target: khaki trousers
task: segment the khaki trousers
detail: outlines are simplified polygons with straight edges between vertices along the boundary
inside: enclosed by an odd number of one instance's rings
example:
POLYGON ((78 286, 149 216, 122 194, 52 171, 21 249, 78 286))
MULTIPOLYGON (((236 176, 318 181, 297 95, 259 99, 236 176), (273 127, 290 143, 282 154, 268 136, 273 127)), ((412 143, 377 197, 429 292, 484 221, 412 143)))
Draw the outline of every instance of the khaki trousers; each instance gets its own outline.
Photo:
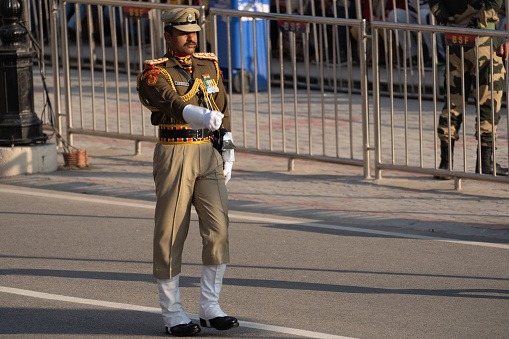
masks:
POLYGON ((153 250, 153 276, 158 279, 169 279, 180 273, 184 243, 188 233, 190 221, 191 204, 194 205, 199 218, 199 228, 202 239, 202 261, 204 265, 215 265, 228 263, 229 259, 228 226, 228 200, 221 156, 209 142, 201 144, 177 145, 167 145, 157 144, 154 151, 153 164, 153 174, 155 183, 157 200, 155 214, 155 224, 153 250))

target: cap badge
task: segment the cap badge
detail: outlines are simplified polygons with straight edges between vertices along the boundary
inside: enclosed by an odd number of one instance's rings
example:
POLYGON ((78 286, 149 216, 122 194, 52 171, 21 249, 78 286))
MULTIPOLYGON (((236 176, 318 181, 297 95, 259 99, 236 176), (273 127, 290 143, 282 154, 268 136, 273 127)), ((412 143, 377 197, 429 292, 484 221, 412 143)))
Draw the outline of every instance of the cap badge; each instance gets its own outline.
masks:
POLYGON ((190 22, 190 24, 193 20, 193 15, 190 13, 187 18, 187 22, 190 22))

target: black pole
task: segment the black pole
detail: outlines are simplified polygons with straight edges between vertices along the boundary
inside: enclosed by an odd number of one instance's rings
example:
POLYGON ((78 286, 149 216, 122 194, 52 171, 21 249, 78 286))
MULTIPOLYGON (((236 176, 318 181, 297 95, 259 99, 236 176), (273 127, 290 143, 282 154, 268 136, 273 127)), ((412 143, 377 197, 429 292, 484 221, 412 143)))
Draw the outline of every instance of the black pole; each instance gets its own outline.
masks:
POLYGON ((42 123, 34 111, 33 70, 33 59, 36 54, 34 50, 28 47, 25 41, 27 30, 21 25, 22 21, 20 20, 23 10, 23 3, 19 0, 0 0, 0 18, 3 24, 0 28, 0 38, 1 42, 0 49, 0 146, 11 145, 25 145, 40 142, 45 143, 48 137, 42 131, 42 123))

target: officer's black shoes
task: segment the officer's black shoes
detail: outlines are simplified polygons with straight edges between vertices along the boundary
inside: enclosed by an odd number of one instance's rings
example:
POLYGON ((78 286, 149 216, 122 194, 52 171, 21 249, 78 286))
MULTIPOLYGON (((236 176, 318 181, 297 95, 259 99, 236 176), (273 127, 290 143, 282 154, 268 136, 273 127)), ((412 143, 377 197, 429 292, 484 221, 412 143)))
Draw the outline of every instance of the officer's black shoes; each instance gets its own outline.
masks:
POLYGON ((228 316, 224 316, 226 317, 218 317, 208 320, 207 320, 200 318, 200 325, 204 327, 214 328, 218 330, 226 330, 240 326, 239 325, 238 321, 236 318, 228 316))
POLYGON ((182 337, 193 336, 199 333, 201 330, 199 326, 190 322, 191 323, 177 325, 170 328, 166 327, 166 332, 175 336, 182 337))
MULTIPOLYGON (((207 320, 200 318, 200 322, 201 326, 205 327, 214 328, 218 330, 226 330, 240 326, 236 318, 228 316, 224 317, 217 317, 210 320, 207 320)), ((166 332, 175 336, 182 337, 194 336, 194 335, 198 334, 201 330, 200 326, 191 322, 190 323, 177 325, 170 328, 166 327, 166 332)))

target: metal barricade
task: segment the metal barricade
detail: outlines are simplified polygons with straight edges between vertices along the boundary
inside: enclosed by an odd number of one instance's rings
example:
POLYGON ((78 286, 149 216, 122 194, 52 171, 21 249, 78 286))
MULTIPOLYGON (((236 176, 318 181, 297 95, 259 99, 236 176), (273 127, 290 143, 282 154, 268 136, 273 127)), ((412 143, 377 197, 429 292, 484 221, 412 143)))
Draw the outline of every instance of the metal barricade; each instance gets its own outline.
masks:
MULTIPOLYGON (((267 62, 268 89, 258 91, 257 81, 259 77, 256 66, 252 75, 254 90, 250 93, 251 85, 250 78, 242 75, 249 66, 242 63, 239 78, 241 95, 235 95, 233 88, 234 79, 231 52, 219 57, 227 57, 228 61, 226 79, 233 79, 228 84, 232 124, 237 146, 242 146, 242 151, 284 156, 290 158, 289 169, 293 167, 293 159, 310 159, 364 166, 364 176, 369 178, 369 135, 367 109, 366 66, 362 59, 354 67, 350 48, 345 64, 340 62, 337 46, 337 28, 341 26, 354 26, 363 33, 364 21, 356 20, 236 11, 210 8, 210 20, 212 32, 217 32, 218 21, 226 22, 226 51, 240 47, 240 60, 245 60, 242 39, 257 42, 256 21, 262 21, 269 32, 271 25, 278 25, 277 46, 272 46, 271 39, 267 39, 264 48, 267 52, 265 60, 260 61, 256 53, 248 58, 252 64, 267 62), (327 29, 332 33, 331 55, 326 55, 323 40, 314 41, 314 46, 310 45, 312 32, 324 33, 327 29), (234 18, 253 27, 247 35, 243 33, 243 25, 238 25, 240 41, 230 41, 234 34, 231 22, 234 18), (289 48, 292 52, 289 59, 284 59, 283 36, 288 34, 289 48), (299 48, 296 43, 297 38, 301 39, 303 45, 299 48), (310 52, 315 52, 314 58, 310 58, 310 52), (353 94, 355 84, 358 95, 353 94)), ((218 53, 218 39, 212 42, 212 51, 218 53)), ((364 45, 360 44, 360 55, 364 54, 364 45)), ((211 35, 217 37, 217 33, 211 35)))
MULTIPOLYGON (((204 7, 199 7, 202 14, 202 31, 200 37, 200 51, 206 51, 207 29, 211 29, 217 15, 237 16, 252 22, 263 20, 269 29, 271 24, 286 23, 301 23, 307 31, 303 33, 279 30, 279 60, 268 53, 266 61, 268 65, 268 90, 238 93, 232 91, 232 81, 228 82, 233 131, 240 151, 253 152, 284 156, 290 159, 289 166, 293 166, 293 159, 302 158, 364 166, 365 177, 369 177, 369 138, 365 81, 365 64, 360 61, 352 65, 352 52, 348 56, 348 62, 340 63, 336 31, 339 26, 356 27, 362 32, 363 21, 316 17, 309 17, 211 9, 208 21, 204 16, 204 7), (291 60, 283 58, 283 38, 289 37, 295 52, 295 35, 300 35, 307 52, 299 61, 294 54, 291 60), (328 56, 323 37, 326 30, 333 34, 333 42, 328 56), (323 38, 311 43, 310 35, 323 38), (309 55, 310 49, 315 53, 314 58, 309 55)), ((156 130, 150 126, 150 112, 138 102, 134 76, 142 69, 144 60, 162 57, 165 46, 159 16, 161 10, 182 6, 115 0, 63 0, 55 11, 55 37, 60 35, 61 48, 63 103, 61 109, 66 119, 65 134, 70 145, 75 134, 135 140, 137 152, 141 141, 156 141, 156 130), (74 30, 69 34, 69 8, 77 18, 85 17, 84 24, 76 20, 74 30)), ((213 32, 211 45, 217 49, 217 41, 213 32)), ((267 39, 267 52, 271 51, 270 40, 267 39)), ((52 55, 59 55, 55 48, 52 55)))
MULTIPOLYGON (((456 143, 456 159, 461 148, 461 161, 455 161, 453 169, 438 169, 439 159, 440 141, 437 136, 438 119, 443 105, 437 106, 437 97, 441 95, 439 82, 444 80, 438 76, 439 71, 436 65, 436 53, 434 53, 432 71, 426 71, 422 65, 422 57, 418 57, 415 69, 418 82, 417 98, 411 99, 405 90, 409 85, 406 81, 403 97, 397 98, 394 92, 393 76, 398 71, 402 71, 405 77, 412 65, 394 65, 393 61, 392 48, 388 49, 389 68, 385 72, 379 67, 378 54, 374 54, 373 70, 373 102, 375 142, 375 178, 382 179, 382 170, 395 170, 439 176, 454 176, 456 188, 461 188, 461 178, 509 183, 509 179, 505 177, 477 174, 475 170, 480 161, 477 155, 481 147, 475 137, 480 131, 476 121, 480 121, 480 113, 479 100, 475 105, 465 106, 461 113, 463 133, 456 143), (422 93, 430 88, 433 96, 433 102, 422 100, 422 93), (380 87, 388 88, 389 97, 382 97, 380 87)), ((474 36, 475 60, 479 59, 479 37, 487 36, 490 44, 490 74, 493 74, 493 37, 509 37, 505 32, 447 27, 373 22, 371 26, 372 30, 373 50, 378 50, 380 43, 380 32, 383 30, 390 46, 393 36, 399 31, 412 32, 420 40, 423 33, 443 33, 474 36)), ((498 138, 492 133, 494 154, 493 159, 495 164, 497 158, 507 159, 508 150, 507 139, 508 124, 506 118, 506 124, 498 124, 498 138)), ((465 86, 466 80, 464 52, 465 47, 461 45, 461 85, 463 103, 472 89, 465 86)), ((445 77, 445 94, 450 98, 450 89, 454 79, 449 78, 449 66, 450 54, 448 45, 446 51, 446 68, 441 72, 445 77)), ((491 122, 495 118, 497 106, 502 104, 493 102, 494 76, 491 76, 489 86, 491 93, 491 122)), ((479 62, 473 64, 476 82, 473 86, 475 98, 479 98, 479 62)), ((451 115, 451 105, 446 101, 444 110, 450 127, 451 115)), ((449 136, 449 146, 451 141, 449 136)))
MULTIPOLYGON (((478 146, 471 132, 475 116, 467 113, 464 118, 462 161, 456 163, 453 171, 437 169, 439 142, 436 134, 438 114, 437 101, 443 97, 442 75, 446 67, 436 67, 436 35, 448 32, 507 37, 507 33, 491 31, 465 30, 444 27, 373 21, 367 33, 365 20, 276 14, 211 8, 205 17, 205 6, 198 6, 201 16, 200 51, 219 52, 218 20, 226 24, 227 33, 222 36, 228 54, 218 56, 228 63, 224 70, 230 105, 232 125, 235 141, 240 151, 288 157, 290 170, 295 159, 306 159, 362 166, 364 178, 371 178, 371 159, 374 154, 375 178, 382 179, 382 170, 388 169, 433 175, 453 175, 456 179, 456 188, 461 186, 461 178, 507 182, 507 178, 477 174, 472 169, 478 146), (255 52, 246 64, 241 64, 237 85, 232 72, 232 48, 239 48, 242 57, 245 39, 258 49, 257 28, 261 24, 267 33, 263 48, 267 55, 260 60, 255 52), (401 63, 407 58, 407 39, 396 39, 398 32, 417 35, 418 59, 412 64, 401 63), (431 68, 425 67, 421 47, 422 35, 430 33, 433 38, 433 64, 431 68), (355 29, 357 45, 347 36, 347 54, 340 57, 338 28, 355 29), (256 63, 266 63, 266 88, 259 87, 256 63), (384 32, 384 62, 379 61, 380 32, 384 32), (367 65, 367 47, 370 40, 373 61, 371 72, 367 65), (234 18, 253 28, 243 31, 244 24, 232 29, 231 23, 234 18), (239 30, 240 41, 231 41, 231 34, 234 29, 239 30), (243 72, 251 68, 249 62, 254 64, 254 74, 246 78, 243 72), (393 56, 394 45, 398 52, 393 56)), ((159 17, 161 10, 183 6, 157 3, 113 0, 54 0, 49 5, 49 14, 51 69, 53 73, 54 103, 59 131, 72 145, 73 135, 80 134, 135 141, 137 153, 142 141, 153 142, 157 141, 156 130, 150 125, 150 112, 138 102, 135 77, 142 70, 144 60, 162 57, 166 48, 159 17), (78 20, 71 35, 68 30, 69 18, 65 9, 72 9, 79 19, 85 12, 83 24, 78 20), (65 117, 66 126, 62 126, 60 119, 65 117)), ((499 125, 496 158, 506 159, 508 151, 506 125, 499 125)), ((38 39, 45 43, 41 34, 38 39)))

